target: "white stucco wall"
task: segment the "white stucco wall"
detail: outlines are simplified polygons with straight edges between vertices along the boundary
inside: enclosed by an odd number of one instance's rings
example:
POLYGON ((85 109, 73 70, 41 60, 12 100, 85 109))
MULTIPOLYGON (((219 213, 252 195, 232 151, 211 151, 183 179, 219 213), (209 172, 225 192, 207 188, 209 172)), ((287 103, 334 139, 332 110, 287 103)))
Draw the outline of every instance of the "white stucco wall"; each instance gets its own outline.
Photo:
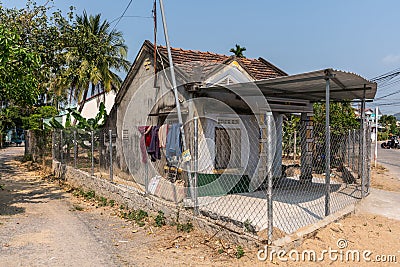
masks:
MULTIPOLYGON (((90 118, 94 118, 98 112, 100 103, 104 102, 104 98, 103 94, 96 96, 87 101, 84 106, 81 113, 82 116, 88 119, 90 118)), ((114 104, 116 95, 117 94, 113 91, 108 92, 110 93, 106 93, 105 100, 105 105, 107 113, 108 114, 109 114, 114 104)))

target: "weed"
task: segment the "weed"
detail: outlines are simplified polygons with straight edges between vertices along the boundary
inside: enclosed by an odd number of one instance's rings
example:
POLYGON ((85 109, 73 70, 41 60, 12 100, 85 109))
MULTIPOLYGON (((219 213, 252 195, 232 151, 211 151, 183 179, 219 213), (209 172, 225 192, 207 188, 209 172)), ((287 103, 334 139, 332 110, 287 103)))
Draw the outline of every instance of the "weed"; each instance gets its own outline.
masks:
POLYGON ((190 222, 188 222, 184 224, 177 223, 177 230, 181 232, 186 232, 188 233, 192 231, 193 229, 193 224, 190 222))
POLYGON ((102 206, 107 206, 108 201, 107 198, 103 197, 99 197, 98 199, 99 203, 99 206, 104 207, 102 206))
POLYGON ((0 184, 0 190, 5 190, 5 184, 0 184))
POLYGON ((160 227, 164 226, 165 224, 166 226, 166 219, 164 215, 164 212, 162 211, 158 211, 158 215, 155 218, 155 226, 160 227))
POLYGON ((76 189, 73 191, 73 195, 76 196, 84 196, 85 193, 83 189, 79 188, 81 189, 76 189))
POLYGON ((254 233, 256 232, 255 228, 252 224, 252 223, 249 219, 245 219, 247 220, 243 223, 245 230, 246 231, 250 233, 254 233))
POLYGON ((219 248, 221 249, 218 249, 218 254, 221 254, 225 252, 223 248, 219 248))
POLYGON ((119 208, 121 210, 125 209, 125 207, 121 204, 119 208))
POLYGON ((243 246, 237 246, 237 248, 235 254, 236 258, 239 259, 244 256, 245 253, 242 247, 243 246))
POLYGON ((147 212, 140 209, 140 211, 139 209, 136 213, 136 222, 141 221, 146 218, 148 217, 148 213, 147 212))
POLYGON ((109 200, 109 205, 110 207, 114 207, 115 203, 115 201, 113 200, 109 200))
POLYGON ((145 225, 145 222, 143 222, 144 219, 148 217, 148 213, 142 210, 137 210, 139 211, 133 210, 127 213, 125 212, 121 212, 120 215, 123 218, 132 221, 134 221, 141 227, 145 225))
POLYGON ((84 198, 88 200, 94 199, 95 197, 95 191, 91 190, 90 190, 85 193, 84 194, 84 198))
POLYGON ((75 210, 79 211, 83 211, 84 208, 78 205, 75 205, 73 206, 75 210))

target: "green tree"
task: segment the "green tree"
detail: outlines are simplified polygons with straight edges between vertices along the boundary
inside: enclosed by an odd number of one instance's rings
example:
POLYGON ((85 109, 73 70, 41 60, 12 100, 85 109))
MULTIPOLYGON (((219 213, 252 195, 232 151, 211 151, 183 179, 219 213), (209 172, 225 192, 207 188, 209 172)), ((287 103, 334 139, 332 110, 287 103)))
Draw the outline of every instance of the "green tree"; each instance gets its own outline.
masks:
MULTIPOLYGON (((330 105, 330 121, 331 133, 334 135, 338 135, 345 134, 349 131, 347 130, 356 129, 360 127, 359 121, 358 123, 354 110, 354 109, 349 102, 331 102, 330 105)), ((314 119, 315 127, 324 127, 325 123, 325 103, 316 103, 313 105, 314 111, 314 119)))
POLYGON ((81 111, 84 103, 90 91, 93 93, 98 85, 102 87, 107 92, 113 89, 117 89, 121 86, 122 79, 114 72, 123 70, 128 71, 130 64, 126 59, 127 53, 127 49, 121 32, 111 28, 107 20, 102 21, 100 14, 88 16, 85 11, 82 16, 76 16, 76 22, 70 33, 71 39, 64 55, 68 66, 64 73, 65 81, 71 89, 71 94, 77 101, 81 103, 78 110, 81 111))
POLYGON ((24 129, 29 130, 43 130, 45 127, 43 120, 44 119, 48 119, 53 117, 57 115, 58 113, 55 107, 51 106, 39 106, 41 107, 37 107, 33 108, 30 115, 22 118, 24 127, 24 129))
POLYGON ((399 134, 398 133, 397 125, 396 124, 397 120, 395 116, 391 115, 384 115, 379 119, 379 123, 384 127, 385 127, 386 131, 395 135, 399 134))
POLYGON ((23 47, 19 44, 20 36, 0 24, 0 101, 7 102, 12 102, 24 105, 32 105, 37 99, 40 92, 38 88, 38 81, 36 77, 37 69, 39 69, 40 63, 40 57, 34 52, 29 51, 29 49, 23 47))
POLYGON ((237 44, 236 43, 235 48, 231 48, 230 51, 232 53, 237 57, 241 58, 245 58, 245 56, 243 54, 244 51, 246 51, 246 48, 245 47, 241 47, 241 46, 237 44))
MULTIPOLYGON (((35 68, 35 77, 40 94, 47 94, 49 98, 53 99, 55 95, 52 90, 49 90, 50 81, 54 78, 65 65, 64 57, 60 57, 60 53, 65 47, 68 37, 64 36, 67 31, 62 31, 70 22, 73 17, 72 8, 66 19, 59 10, 52 12, 52 0, 47 1, 45 5, 38 5, 35 1, 28 0, 25 8, 19 9, 15 8, 9 9, 2 7, 0 2, 0 20, 3 27, 9 29, 19 37, 17 42, 20 47, 36 54, 40 59, 40 66, 35 68)), ((56 103, 57 105, 57 99, 54 99, 56 103)))

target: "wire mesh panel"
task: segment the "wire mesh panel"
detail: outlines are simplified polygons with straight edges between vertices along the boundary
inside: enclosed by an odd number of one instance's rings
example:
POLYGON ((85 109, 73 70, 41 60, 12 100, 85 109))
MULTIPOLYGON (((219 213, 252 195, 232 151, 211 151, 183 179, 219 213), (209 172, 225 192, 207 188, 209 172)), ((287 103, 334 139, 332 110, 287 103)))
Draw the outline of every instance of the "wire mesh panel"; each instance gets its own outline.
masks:
POLYGON ((268 231, 267 240, 276 239, 286 234, 292 233, 302 227, 316 222, 356 201, 362 197, 362 184, 365 193, 369 193, 370 173, 370 145, 369 126, 343 129, 330 129, 330 143, 326 142, 326 131, 325 124, 317 123, 305 115, 270 113, 256 115, 210 114, 206 117, 189 119, 183 126, 185 139, 175 117, 156 120, 146 126, 136 125, 122 130, 119 134, 116 129, 103 129, 88 132, 80 130, 70 131, 54 131, 53 136, 53 153, 55 158, 64 163, 113 182, 133 186, 162 199, 194 209, 195 213, 233 224, 249 232, 264 237, 268 231), (330 152, 330 166, 326 165, 328 148, 330 152))

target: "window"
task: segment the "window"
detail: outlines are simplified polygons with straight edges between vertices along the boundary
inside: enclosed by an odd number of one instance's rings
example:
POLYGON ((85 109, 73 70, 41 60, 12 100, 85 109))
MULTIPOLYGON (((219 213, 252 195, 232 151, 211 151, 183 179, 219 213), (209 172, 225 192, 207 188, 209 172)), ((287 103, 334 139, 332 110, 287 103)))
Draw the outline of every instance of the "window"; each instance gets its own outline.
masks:
POLYGON ((217 127, 215 130, 215 169, 237 168, 241 168, 241 130, 234 128, 230 128, 217 127))

